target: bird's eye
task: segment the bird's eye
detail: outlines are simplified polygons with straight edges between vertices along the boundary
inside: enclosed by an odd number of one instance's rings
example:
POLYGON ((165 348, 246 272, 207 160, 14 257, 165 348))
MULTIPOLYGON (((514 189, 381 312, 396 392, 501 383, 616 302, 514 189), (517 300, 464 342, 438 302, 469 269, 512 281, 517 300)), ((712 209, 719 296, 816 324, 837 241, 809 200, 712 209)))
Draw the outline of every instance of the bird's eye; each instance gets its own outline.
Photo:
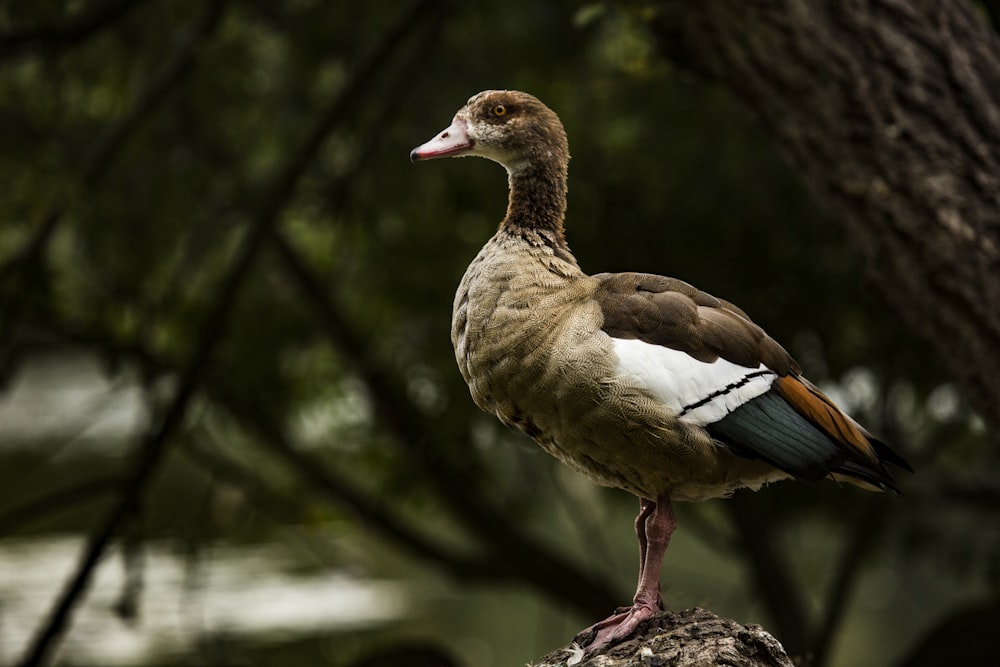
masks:
POLYGON ((497 117, 503 117, 507 112, 507 108, 502 104, 496 104, 492 109, 493 115, 497 117))

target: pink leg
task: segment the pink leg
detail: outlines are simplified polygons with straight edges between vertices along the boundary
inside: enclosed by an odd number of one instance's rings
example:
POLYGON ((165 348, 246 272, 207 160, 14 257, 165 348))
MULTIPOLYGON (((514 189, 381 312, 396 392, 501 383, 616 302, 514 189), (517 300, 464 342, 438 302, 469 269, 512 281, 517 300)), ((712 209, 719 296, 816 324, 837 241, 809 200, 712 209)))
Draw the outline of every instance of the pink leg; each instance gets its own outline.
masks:
POLYGON ((640 551, 639 576, 642 577, 646 556, 648 542, 646 532, 646 521, 656 507, 656 502, 644 498, 640 498, 640 510, 634 522, 636 536, 639 543, 640 551))
POLYGON ((659 585, 659 577, 663 558, 673 531, 676 527, 676 520, 669 497, 665 494, 659 497, 655 503, 645 499, 640 500, 640 513, 636 520, 636 532, 640 547, 640 566, 637 590, 631 607, 616 610, 615 614, 578 634, 577 641, 584 640, 593 633, 593 639, 585 644, 588 655, 605 646, 625 639, 633 633, 641 622, 651 617, 664 608, 659 585))

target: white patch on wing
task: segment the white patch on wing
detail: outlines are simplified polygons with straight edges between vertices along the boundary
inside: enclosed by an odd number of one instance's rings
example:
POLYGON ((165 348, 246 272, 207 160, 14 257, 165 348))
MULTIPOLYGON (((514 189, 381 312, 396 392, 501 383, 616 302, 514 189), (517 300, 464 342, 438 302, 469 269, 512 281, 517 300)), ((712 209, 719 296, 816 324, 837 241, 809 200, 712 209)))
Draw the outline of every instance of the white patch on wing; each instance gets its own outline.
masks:
POLYGON ((618 372, 636 379, 641 386, 676 412, 681 420, 701 426, 718 421, 743 404, 767 391, 778 376, 762 364, 756 368, 741 366, 720 358, 711 363, 699 361, 684 352, 647 343, 640 340, 612 338, 613 348, 618 358, 618 372))

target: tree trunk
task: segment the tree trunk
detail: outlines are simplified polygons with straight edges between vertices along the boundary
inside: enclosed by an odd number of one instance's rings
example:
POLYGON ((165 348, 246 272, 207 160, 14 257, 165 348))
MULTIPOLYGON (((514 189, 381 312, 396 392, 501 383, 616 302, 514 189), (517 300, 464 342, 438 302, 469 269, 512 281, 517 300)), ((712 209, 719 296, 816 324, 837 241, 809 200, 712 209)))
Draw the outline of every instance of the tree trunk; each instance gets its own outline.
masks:
POLYGON ((626 641, 601 650, 591 656, 582 657, 582 651, 571 646, 554 651, 532 664, 536 667, 655 667, 669 665, 675 667, 702 667, 708 665, 725 665, 733 667, 794 667, 792 662, 776 639, 758 625, 742 625, 734 621, 720 617, 706 610, 696 608, 678 612, 663 612, 641 625, 635 635, 626 641))
POLYGON ((834 219, 865 258, 868 276, 909 328, 930 342, 968 400, 995 431, 1000 431, 1000 237, 1000 41, 985 17, 967 0, 751 0, 740 2, 724 0, 656 0, 652 29, 660 50, 674 63, 724 85, 753 108, 834 219))

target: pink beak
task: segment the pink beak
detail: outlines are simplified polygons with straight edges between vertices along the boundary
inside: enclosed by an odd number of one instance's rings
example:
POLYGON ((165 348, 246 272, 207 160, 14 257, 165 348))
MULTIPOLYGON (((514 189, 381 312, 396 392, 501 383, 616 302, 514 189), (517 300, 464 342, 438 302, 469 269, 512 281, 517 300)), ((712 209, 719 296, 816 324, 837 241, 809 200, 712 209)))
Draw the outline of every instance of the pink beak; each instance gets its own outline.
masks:
POLYGON ((449 127, 429 141, 413 149, 409 155, 412 162, 434 158, 463 155, 474 147, 474 142, 468 135, 466 121, 456 118, 449 127))

